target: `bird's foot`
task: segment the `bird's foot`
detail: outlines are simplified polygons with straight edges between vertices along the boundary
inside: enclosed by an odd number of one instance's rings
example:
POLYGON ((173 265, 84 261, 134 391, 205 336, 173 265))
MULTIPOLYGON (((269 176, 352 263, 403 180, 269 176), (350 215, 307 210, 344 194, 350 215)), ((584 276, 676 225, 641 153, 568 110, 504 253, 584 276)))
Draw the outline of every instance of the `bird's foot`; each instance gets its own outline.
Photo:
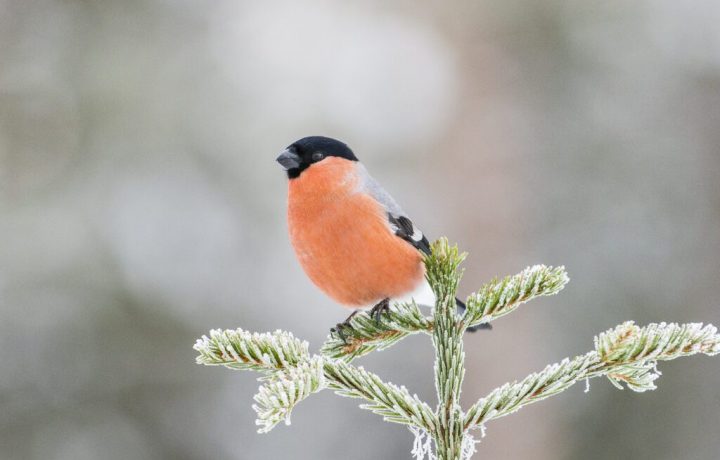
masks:
POLYGON ((389 298, 385 298, 377 304, 371 309, 369 313, 371 317, 374 317, 378 326, 381 322, 381 318, 383 313, 389 313, 390 307, 389 298))
POLYGON ((331 333, 337 334, 339 338, 343 341, 343 343, 347 344, 347 332, 345 331, 350 331, 351 334, 354 329, 351 324, 351 320, 360 310, 356 310, 348 316, 343 322, 339 323, 333 328, 330 329, 331 333))

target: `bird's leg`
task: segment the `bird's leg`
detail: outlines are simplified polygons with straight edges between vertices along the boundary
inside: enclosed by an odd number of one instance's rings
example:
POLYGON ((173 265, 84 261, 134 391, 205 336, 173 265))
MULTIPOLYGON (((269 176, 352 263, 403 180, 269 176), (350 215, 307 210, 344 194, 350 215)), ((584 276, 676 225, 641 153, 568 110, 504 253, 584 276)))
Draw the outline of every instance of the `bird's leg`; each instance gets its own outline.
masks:
POLYGON ((377 324, 379 325, 381 322, 381 317, 383 313, 389 313, 389 298, 385 298, 373 307, 370 311, 370 316, 372 317, 374 316, 377 324))
POLYGON ((347 345, 346 335, 344 331, 347 329, 353 330, 350 320, 360 311, 355 309, 343 322, 337 324, 335 328, 331 328, 331 333, 336 333, 343 342, 347 345))

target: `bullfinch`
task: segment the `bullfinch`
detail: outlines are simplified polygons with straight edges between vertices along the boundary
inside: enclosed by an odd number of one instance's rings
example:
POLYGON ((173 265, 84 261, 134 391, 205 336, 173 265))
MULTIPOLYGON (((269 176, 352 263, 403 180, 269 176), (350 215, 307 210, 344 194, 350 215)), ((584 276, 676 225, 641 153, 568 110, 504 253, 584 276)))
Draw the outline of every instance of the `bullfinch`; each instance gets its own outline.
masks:
MULTIPOLYGON (((371 176, 349 147, 344 143, 328 137, 313 136, 300 139, 288 146, 276 159, 286 172, 288 179, 288 205, 287 212, 290 240, 300 264, 313 283, 322 291, 338 303, 355 310, 345 321, 332 329, 345 341, 346 329, 351 329, 350 320, 359 309, 372 308, 371 313, 379 323, 383 312, 388 310, 390 301, 404 302, 414 300, 417 304, 431 306, 435 305, 435 297, 425 277, 423 254, 430 254, 430 248, 428 240, 397 203, 371 176)), ((462 310, 466 306, 457 298, 457 307, 462 310)))

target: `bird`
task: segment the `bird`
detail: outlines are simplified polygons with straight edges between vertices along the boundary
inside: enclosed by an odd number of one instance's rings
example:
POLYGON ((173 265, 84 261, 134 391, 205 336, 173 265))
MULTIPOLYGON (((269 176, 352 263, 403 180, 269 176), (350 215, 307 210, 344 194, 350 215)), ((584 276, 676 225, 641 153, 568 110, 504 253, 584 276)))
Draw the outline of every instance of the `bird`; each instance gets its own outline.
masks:
MULTIPOLYGON (((436 297, 425 277, 424 255, 430 254, 430 244, 427 238, 386 190, 373 178, 348 145, 338 140, 322 136, 309 136, 295 141, 283 150, 276 159, 288 176, 287 218, 290 241, 296 256, 305 273, 318 288, 337 303, 354 310, 348 318, 331 329, 345 342, 351 318, 361 310, 370 308, 370 315, 380 322, 383 313, 389 311, 390 302, 407 302, 413 300, 419 305, 434 306, 436 297)), ((457 308, 462 312, 467 306, 456 298, 457 308)), ((490 329, 489 323, 471 328, 490 329)))

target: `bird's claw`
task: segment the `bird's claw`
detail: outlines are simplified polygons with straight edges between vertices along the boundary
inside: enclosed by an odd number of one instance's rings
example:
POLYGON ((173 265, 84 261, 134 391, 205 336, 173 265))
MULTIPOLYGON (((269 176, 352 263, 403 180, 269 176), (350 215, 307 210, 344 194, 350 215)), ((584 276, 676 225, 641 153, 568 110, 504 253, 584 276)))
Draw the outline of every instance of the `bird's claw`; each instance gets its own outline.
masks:
POLYGON ((347 339, 346 330, 355 331, 351 323, 352 318, 357 314, 359 310, 356 310, 344 321, 335 325, 335 327, 330 329, 331 333, 337 334, 339 338, 343 341, 344 344, 348 344, 347 339))
POLYGON ((381 322, 381 318, 383 313, 389 313, 390 308, 389 299, 385 298, 380 302, 373 307, 370 311, 370 316, 375 318, 376 323, 379 325, 381 322))
MULTIPOLYGON (((335 327, 330 329, 331 334, 336 334, 342 340, 344 344, 347 344, 348 332, 349 330, 351 334, 354 329, 351 323, 352 318, 357 314, 359 310, 356 310, 344 321, 335 325, 335 327)), ((390 307, 389 299, 387 298, 381 301, 372 308, 369 312, 370 317, 375 319, 376 323, 380 326, 383 313, 389 313, 390 307)))
POLYGON ((331 328, 331 333, 335 333, 341 339, 344 344, 348 344, 347 340, 347 336, 345 331, 348 330, 352 331, 353 327, 348 323, 343 322, 337 324, 335 328, 331 328))

